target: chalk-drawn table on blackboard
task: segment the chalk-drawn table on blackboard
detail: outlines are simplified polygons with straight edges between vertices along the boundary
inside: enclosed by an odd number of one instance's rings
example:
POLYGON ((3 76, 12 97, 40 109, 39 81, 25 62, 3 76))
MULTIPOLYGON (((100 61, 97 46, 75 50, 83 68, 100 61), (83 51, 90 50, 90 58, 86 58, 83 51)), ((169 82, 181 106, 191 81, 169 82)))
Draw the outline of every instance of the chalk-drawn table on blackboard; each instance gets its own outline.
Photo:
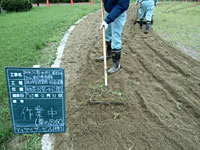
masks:
POLYGON ((17 134, 28 133, 46 133, 65 132, 66 128, 65 109, 65 80, 64 69, 58 68, 23 68, 7 67, 6 70, 7 83, 9 98, 12 120, 13 132, 17 134))

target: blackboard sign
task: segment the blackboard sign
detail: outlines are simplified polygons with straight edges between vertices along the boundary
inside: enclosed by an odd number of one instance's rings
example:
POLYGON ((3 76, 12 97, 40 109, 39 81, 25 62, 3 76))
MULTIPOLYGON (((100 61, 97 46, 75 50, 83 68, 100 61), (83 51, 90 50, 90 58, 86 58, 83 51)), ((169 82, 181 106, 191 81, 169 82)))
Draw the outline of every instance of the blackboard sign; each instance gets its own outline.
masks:
POLYGON ((8 67, 4 70, 6 70, 7 83, 9 98, 10 107, 12 120, 13 131, 15 134, 34 133, 46 133, 65 132, 66 128, 65 113, 65 82, 64 69, 56 68, 20 68, 8 67))

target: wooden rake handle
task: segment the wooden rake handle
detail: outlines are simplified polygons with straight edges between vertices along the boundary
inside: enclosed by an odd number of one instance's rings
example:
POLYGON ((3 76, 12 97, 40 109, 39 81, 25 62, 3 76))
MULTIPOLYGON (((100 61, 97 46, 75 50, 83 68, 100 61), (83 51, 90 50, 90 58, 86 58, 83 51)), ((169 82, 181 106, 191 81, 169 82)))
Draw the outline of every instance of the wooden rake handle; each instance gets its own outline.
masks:
MULTIPOLYGON (((104 25, 102 30, 103 32, 103 49, 104 63, 104 74, 105 82, 105 86, 108 86, 107 79, 107 64, 106 53, 107 49, 106 51, 106 45, 105 32, 105 28, 104 25)), ((104 7, 103 0, 101 0, 101 11, 102 23, 104 20, 104 7)))

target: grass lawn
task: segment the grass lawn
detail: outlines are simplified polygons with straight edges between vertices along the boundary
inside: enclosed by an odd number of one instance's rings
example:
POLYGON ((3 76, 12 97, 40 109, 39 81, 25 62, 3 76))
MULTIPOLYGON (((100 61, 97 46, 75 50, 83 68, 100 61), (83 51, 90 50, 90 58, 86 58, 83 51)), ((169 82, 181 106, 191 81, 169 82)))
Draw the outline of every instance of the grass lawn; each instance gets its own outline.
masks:
POLYGON ((156 32, 169 42, 174 45, 181 45, 185 47, 186 48, 196 50, 200 52, 200 3, 194 2, 183 3, 179 2, 172 3, 168 3, 168 4, 155 7, 154 18, 155 23, 154 23, 153 27, 155 32, 156 32))
POLYGON ((83 16, 100 8, 100 5, 76 5, 70 6, 60 6, 40 7, 34 7, 31 11, 27 12, 13 13, 6 13, 4 12, 0 14, 0 80, 1 78, 0 87, 0 149, 9 149, 7 144, 12 138, 17 139, 15 144, 25 140, 25 145, 19 146, 18 149, 40 149, 40 138, 35 135, 26 135, 20 136, 12 134, 11 118, 10 113, 7 90, 5 74, 5 66, 27 67, 31 67, 36 64, 41 63, 43 67, 49 66, 53 63, 55 56, 55 52, 56 48, 59 44, 62 37, 67 30, 74 22, 83 17, 83 16))

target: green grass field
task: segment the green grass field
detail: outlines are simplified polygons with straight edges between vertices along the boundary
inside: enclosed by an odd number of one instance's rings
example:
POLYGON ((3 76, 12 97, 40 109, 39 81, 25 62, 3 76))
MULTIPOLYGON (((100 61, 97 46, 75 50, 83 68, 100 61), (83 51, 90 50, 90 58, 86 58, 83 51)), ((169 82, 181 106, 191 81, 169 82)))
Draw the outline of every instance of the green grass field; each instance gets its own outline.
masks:
POLYGON ((200 51, 200 14, 200 3, 193 2, 191 3, 182 3, 178 2, 176 3, 172 3, 165 5, 163 5, 156 7, 155 6, 154 19, 155 22, 153 26, 155 32, 156 32, 169 42, 174 45, 181 45, 187 48, 200 51))
MULTIPOLYGON (((74 22, 83 17, 83 16, 100 8, 100 5, 76 5, 68 6, 62 6, 40 7, 34 7, 31 11, 27 12, 13 13, 6 13, 4 12, 0 14, 0 80, 1 78, 0 87, 0 145, 0 149, 8 149, 6 145, 10 139, 14 136, 15 137, 12 133, 11 119, 8 98, 6 83, 5 72, 5 66, 27 67, 31 67, 41 61, 43 67, 52 64, 54 60, 56 47, 59 45, 60 41, 64 34, 67 30, 74 22)), ((39 140, 36 135, 31 135, 25 144, 29 146, 34 149, 38 146, 39 140), (34 141, 37 141, 36 144, 33 144, 34 141), (30 140, 33 139, 33 141, 30 140)), ((27 137, 24 135, 23 139, 27 137)))

